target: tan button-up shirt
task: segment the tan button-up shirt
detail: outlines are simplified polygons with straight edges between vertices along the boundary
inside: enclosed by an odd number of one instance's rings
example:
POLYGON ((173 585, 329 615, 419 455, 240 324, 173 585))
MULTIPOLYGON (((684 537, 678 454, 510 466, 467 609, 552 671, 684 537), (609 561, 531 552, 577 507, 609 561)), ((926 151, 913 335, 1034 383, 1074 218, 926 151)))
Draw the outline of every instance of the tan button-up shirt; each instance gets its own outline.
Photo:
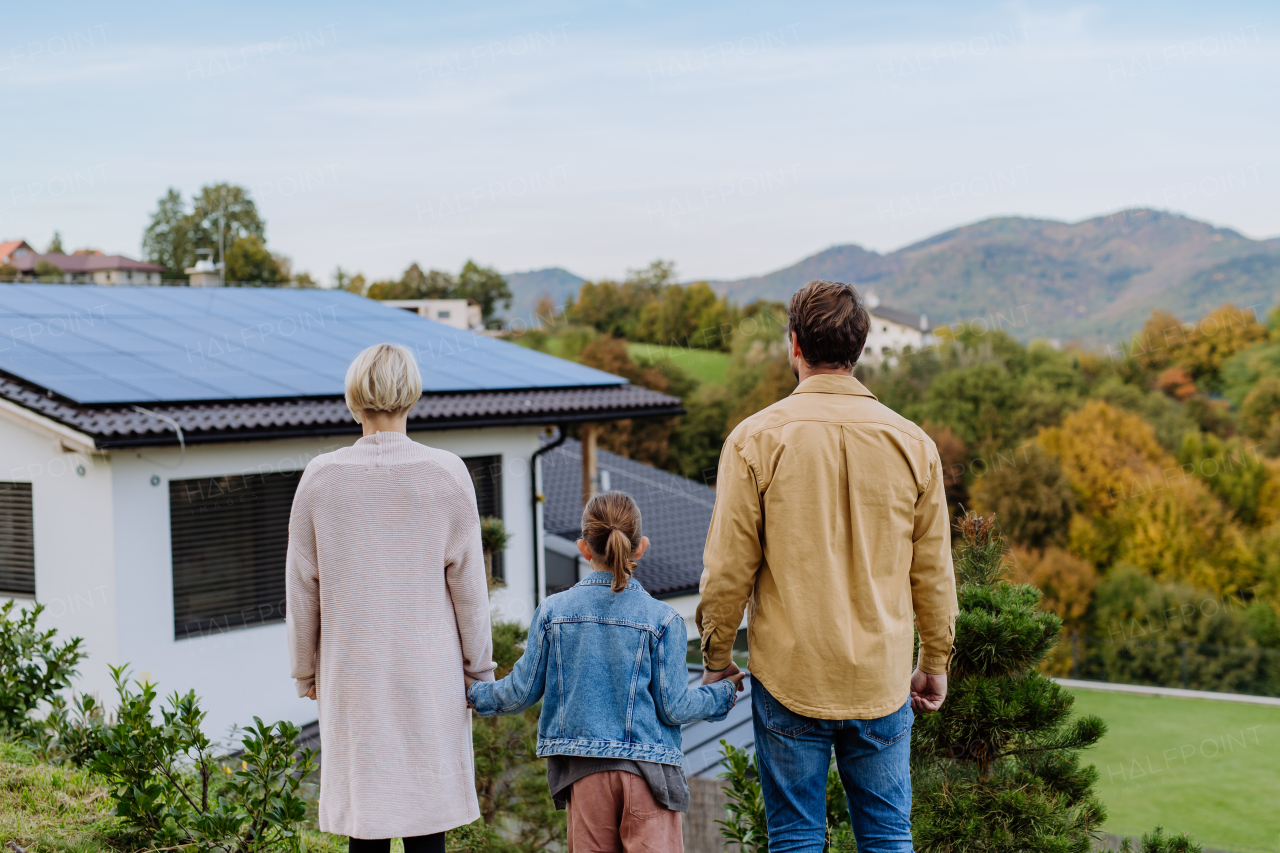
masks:
POLYGON ((957 602, 950 548, 950 526, 938 449, 918 426, 886 408, 852 375, 822 374, 808 378, 787 398, 743 421, 726 440, 718 468, 716 503, 706 545, 697 616, 706 666, 718 670, 730 664, 732 645, 746 606, 750 603, 748 641, 751 673, 783 704, 794 712, 821 719, 876 719, 900 708, 908 698, 913 661, 913 611, 921 640, 919 667, 926 673, 945 673, 951 657, 957 602))

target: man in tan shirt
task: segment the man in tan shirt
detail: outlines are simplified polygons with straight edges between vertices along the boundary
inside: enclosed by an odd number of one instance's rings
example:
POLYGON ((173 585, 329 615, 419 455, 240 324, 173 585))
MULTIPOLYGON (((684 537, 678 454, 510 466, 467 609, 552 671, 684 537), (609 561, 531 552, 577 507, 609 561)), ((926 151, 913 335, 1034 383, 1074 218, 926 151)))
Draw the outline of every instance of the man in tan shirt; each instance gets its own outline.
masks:
POLYGON ((950 526, 938 449, 919 427, 881 404, 852 374, 872 320, 851 286, 813 280, 791 298, 788 322, 789 358, 800 383, 791 395, 742 422, 726 440, 719 463, 716 503, 706 545, 698 613, 707 683, 738 673, 730 654, 746 608, 755 736, 772 853, 822 850, 825 832, 825 786, 833 746, 861 853, 911 853, 909 733, 914 711, 935 712, 945 697, 957 606, 950 552, 950 526), (919 656, 913 672, 913 626, 920 634, 919 656))

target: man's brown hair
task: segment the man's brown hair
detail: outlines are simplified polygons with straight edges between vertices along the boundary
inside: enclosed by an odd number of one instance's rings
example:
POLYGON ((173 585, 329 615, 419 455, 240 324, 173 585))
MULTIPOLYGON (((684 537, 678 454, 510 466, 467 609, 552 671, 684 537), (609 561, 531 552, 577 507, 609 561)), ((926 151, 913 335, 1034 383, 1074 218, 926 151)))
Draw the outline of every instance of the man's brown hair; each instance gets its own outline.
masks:
POLYGON ((813 279, 792 296, 788 308, 788 328, 795 337, 805 361, 812 367, 852 368, 861 354, 870 328, 870 317, 860 297, 850 284, 813 279))

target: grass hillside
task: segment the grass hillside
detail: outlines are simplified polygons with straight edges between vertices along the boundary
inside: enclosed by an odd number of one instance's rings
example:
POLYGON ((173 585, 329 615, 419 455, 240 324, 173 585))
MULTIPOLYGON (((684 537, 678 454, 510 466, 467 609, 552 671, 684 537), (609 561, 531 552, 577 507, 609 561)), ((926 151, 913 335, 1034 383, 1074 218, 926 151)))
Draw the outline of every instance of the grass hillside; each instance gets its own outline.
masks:
POLYGON ((1227 300, 1265 312, 1275 301, 1280 279, 1280 240, 1255 241, 1235 232, 1177 215, 1149 210, 1132 210, 1075 223, 1014 217, 992 219, 955 229, 884 255, 850 245, 833 247, 782 270, 758 277, 712 283, 716 290, 742 304, 758 299, 784 300, 807 280, 819 277, 852 282, 874 290, 887 306, 927 314, 935 325, 1016 312, 1020 325, 1008 330, 1023 339, 1045 336, 1097 345, 1128 338, 1156 306, 1181 315, 1198 316, 1227 300))

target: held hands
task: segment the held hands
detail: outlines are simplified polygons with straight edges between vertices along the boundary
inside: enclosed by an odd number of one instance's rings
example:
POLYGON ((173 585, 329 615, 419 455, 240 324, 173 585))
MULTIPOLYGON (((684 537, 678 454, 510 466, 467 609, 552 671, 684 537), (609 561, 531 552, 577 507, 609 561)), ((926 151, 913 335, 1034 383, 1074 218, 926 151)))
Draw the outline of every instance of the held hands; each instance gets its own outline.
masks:
POLYGON ((308 699, 318 700, 318 693, 316 685, 313 683, 306 695, 308 699))
POLYGON ((911 677, 910 684, 910 699, 912 710, 916 712, 931 713, 936 712, 941 706, 947 694, 947 675, 925 673, 916 668, 911 677))
POLYGON ((706 685, 727 679, 733 682, 737 692, 742 692, 745 688, 743 682, 746 675, 736 664, 731 662, 726 669, 716 672, 704 669, 701 685, 706 685))

